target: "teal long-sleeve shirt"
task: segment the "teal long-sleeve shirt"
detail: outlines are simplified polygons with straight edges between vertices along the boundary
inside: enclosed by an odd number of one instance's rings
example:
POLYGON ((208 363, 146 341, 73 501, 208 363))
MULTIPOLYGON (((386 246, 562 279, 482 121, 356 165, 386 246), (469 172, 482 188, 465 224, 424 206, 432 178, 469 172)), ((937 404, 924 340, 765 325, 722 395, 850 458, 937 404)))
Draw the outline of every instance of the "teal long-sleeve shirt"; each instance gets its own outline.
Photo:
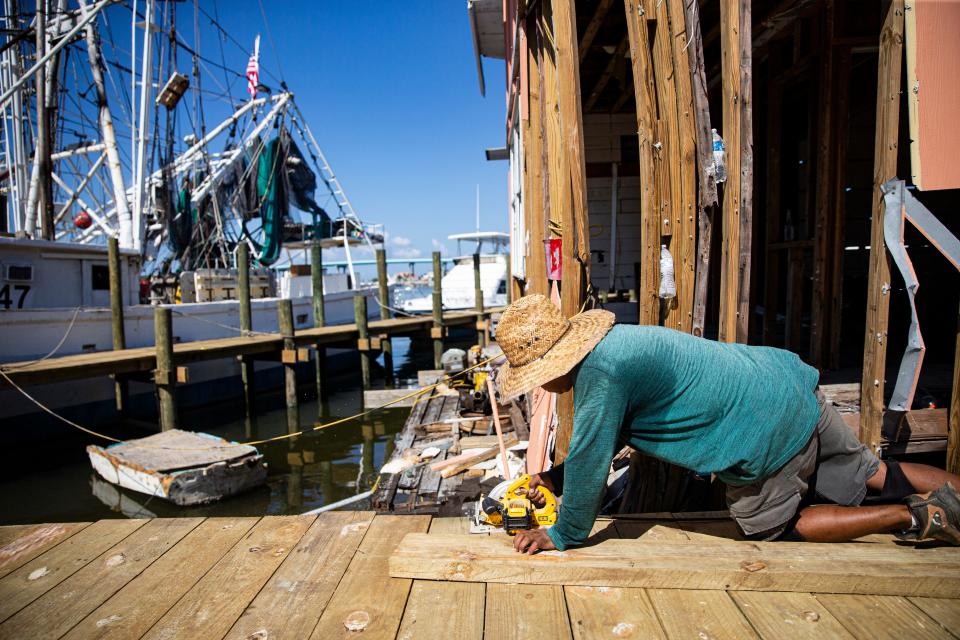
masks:
POLYGON ((819 373, 788 350, 715 342, 661 327, 615 325, 574 371, 574 426, 569 452, 563 467, 563 500, 557 524, 549 530, 549 536, 560 551, 585 541, 598 514, 612 458, 621 442, 662 460, 704 474, 715 473, 720 480, 733 485, 746 485, 773 474, 802 448, 814 430, 819 413, 815 392, 819 373))

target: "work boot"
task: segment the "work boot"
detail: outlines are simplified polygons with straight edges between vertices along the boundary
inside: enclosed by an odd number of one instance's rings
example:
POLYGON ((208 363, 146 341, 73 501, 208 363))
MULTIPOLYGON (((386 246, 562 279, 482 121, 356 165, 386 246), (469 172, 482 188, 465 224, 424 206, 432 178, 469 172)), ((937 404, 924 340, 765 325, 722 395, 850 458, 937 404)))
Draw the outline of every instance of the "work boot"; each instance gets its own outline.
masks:
POLYGON ((947 482, 936 490, 928 493, 911 495, 903 500, 918 523, 918 527, 903 533, 900 537, 904 539, 935 539, 946 542, 955 546, 960 546, 960 494, 951 483, 947 482))

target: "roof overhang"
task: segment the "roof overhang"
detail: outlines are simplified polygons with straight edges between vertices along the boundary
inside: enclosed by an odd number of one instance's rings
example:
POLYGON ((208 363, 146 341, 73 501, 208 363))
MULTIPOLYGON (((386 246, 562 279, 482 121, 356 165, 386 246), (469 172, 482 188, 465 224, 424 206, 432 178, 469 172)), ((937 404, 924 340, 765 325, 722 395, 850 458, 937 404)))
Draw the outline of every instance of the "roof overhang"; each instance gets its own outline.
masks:
POLYGON ((485 95, 485 82, 481 57, 505 59, 505 39, 502 0, 467 0, 467 6, 470 23, 481 95, 485 95))

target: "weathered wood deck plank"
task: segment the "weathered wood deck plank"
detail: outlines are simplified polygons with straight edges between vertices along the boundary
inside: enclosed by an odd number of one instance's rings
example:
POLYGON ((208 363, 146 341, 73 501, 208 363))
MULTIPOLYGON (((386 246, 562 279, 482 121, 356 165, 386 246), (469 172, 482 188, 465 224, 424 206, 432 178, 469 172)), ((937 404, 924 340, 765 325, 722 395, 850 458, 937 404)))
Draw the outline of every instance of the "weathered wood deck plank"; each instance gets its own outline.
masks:
POLYGON ((667 638, 663 630, 645 590, 639 589, 612 587, 585 587, 571 586, 564 589, 570 622, 574 638, 578 640, 590 640, 601 637, 626 638, 667 638))
POLYGON ((283 639, 302 640, 310 635, 346 570, 374 518, 373 512, 330 512, 321 514, 234 625, 226 638, 247 639, 263 629, 271 640, 283 639))
POLYGON ((507 536, 476 538, 470 536, 409 534, 390 559, 390 575, 406 578, 485 582, 665 588, 818 592, 947 597, 960 597, 960 555, 950 549, 923 549, 923 553, 891 546, 866 544, 842 545, 779 542, 775 543, 697 540, 684 543, 649 543, 641 541, 610 539, 589 547, 518 558, 507 536))
POLYGON ((363 638, 393 638, 399 626, 411 584, 411 580, 391 579, 388 572, 388 559, 405 535, 411 532, 424 532, 429 528, 430 516, 403 516, 377 515, 329 603, 323 613, 311 637, 317 640, 345 637, 356 637, 356 633, 349 630, 347 624, 363 630, 363 638))
POLYGON ((4 535, 0 536, 3 541, 0 551, 0 579, 44 552, 57 545, 91 524, 87 522, 75 523, 11 526, 2 528, 4 535))
POLYGON ((65 638, 69 640, 140 638, 230 550, 260 519, 253 517, 238 518, 210 518, 205 520, 171 549, 69 631, 65 638))
POLYGON ((27 637, 41 628, 48 637, 58 638, 109 598, 201 523, 199 518, 153 519, 88 564, 0 625, 0 637, 10 638, 27 637))
POLYGON ((818 640, 826 637, 841 640, 852 640, 853 636, 849 634, 843 626, 816 598, 807 593, 763 592, 731 592, 730 595, 742 613, 763 639, 778 639, 782 638, 818 640))
POLYGON ((896 596, 879 596, 832 594, 817 594, 816 598, 844 625, 849 633, 859 640, 865 640, 910 638, 912 640, 953 638, 951 634, 912 603, 907 598, 896 596))
POLYGON ((519 584, 487 584, 484 624, 484 638, 488 640, 545 638, 560 640, 572 638, 571 630, 562 587, 545 585, 519 584))
POLYGON ((174 638, 183 638, 193 640, 220 639, 227 633, 247 606, 305 533, 315 518, 299 516, 277 516, 261 520, 169 611, 145 634, 144 638, 170 640, 174 638))
POLYGON ((428 639, 443 637, 467 640, 480 640, 483 636, 483 627, 485 595, 485 585, 473 583, 445 583, 433 581, 414 581, 406 603, 399 631, 396 637, 403 640, 428 639))
POLYGON ((923 611, 926 615, 935 620, 946 629, 951 630, 956 636, 960 630, 960 601, 953 599, 912 597, 908 600, 923 611))
POLYGON ((12 572, 0 580, 0 621, 4 621, 85 566, 105 551, 125 538, 144 525, 147 520, 108 520, 96 522, 12 572))
POLYGON ((715 590, 710 591, 678 589, 648 589, 647 593, 669 638, 708 638, 712 640, 742 640, 755 639, 759 637, 755 631, 726 592, 715 590))

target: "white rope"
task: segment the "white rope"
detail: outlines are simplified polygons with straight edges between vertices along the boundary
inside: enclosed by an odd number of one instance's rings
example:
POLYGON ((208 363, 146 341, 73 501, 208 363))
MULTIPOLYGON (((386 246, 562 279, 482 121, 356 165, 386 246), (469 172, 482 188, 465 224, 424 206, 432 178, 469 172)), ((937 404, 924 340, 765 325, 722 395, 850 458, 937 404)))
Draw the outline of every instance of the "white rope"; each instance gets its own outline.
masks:
POLYGON ((171 312, 176 315, 215 326, 227 329, 238 333, 243 336, 266 335, 274 335, 273 333, 250 330, 244 330, 240 328, 197 316, 188 314, 177 310, 171 309, 171 312))
POLYGON ((73 316, 63 336, 54 348, 50 352, 38 359, 31 361, 18 363, 14 365, 3 365, 9 370, 21 368, 33 365, 48 359, 58 352, 65 342, 71 331, 77 319, 82 307, 77 307, 74 311, 73 316))

